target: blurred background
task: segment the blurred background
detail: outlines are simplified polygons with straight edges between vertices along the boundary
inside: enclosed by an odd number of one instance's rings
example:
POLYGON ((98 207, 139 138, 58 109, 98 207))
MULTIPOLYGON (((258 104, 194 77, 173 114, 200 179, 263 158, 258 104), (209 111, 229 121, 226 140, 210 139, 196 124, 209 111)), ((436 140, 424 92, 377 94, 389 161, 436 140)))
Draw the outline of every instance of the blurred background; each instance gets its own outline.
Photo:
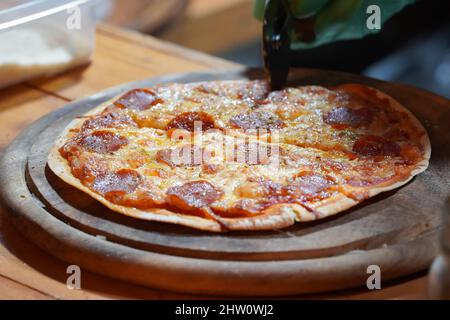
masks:
MULTIPOLYGON (((261 46, 262 24, 253 17, 253 0, 95 0, 95 15, 92 19, 91 33, 80 31, 77 38, 74 32, 68 34, 56 23, 64 23, 67 16, 61 13, 42 22, 31 22, 8 33, 1 30, 26 17, 63 5, 78 2, 74 0, 0 0, 0 42, 0 64, 4 65, 5 76, 0 77, 0 87, 11 79, 11 64, 17 77, 15 82, 33 74, 40 74, 43 70, 58 71, 85 60, 92 46, 94 37, 94 20, 100 20, 123 28, 132 29, 177 44, 253 67, 262 67, 261 46), (54 57, 53 65, 47 66, 49 57, 54 57), (42 71, 29 67, 42 64, 42 71), (42 50, 39 57, 35 54, 38 48, 42 50), (57 51, 63 47, 70 53, 57 51), (23 69, 19 75, 17 66, 23 69)), ((327 69, 358 73, 385 80, 406 83, 420 87, 450 98, 450 1, 436 0, 417 0, 415 4, 408 6, 383 25, 380 33, 357 40, 341 41, 310 49, 295 52, 296 65, 305 67, 327 69)))
MULTIPOLYGON (((296 54, 296 59, 305 67, 339 70, 356 73, 360 73, 376 78, 410 84, 435 92, 450 98, 450 1, 434 0, 419 0, 413 5, 409 6, 386 23, 379 34, 369 36, 361 40, 342 41, 316 48, 301 51, 296 54)), ((253 0, 104 0, 98 11, 99 18, 108 22, 155 36, 162 39, 254 67, 262 66, 261 49, 261 25, 252 15, 253 0)))

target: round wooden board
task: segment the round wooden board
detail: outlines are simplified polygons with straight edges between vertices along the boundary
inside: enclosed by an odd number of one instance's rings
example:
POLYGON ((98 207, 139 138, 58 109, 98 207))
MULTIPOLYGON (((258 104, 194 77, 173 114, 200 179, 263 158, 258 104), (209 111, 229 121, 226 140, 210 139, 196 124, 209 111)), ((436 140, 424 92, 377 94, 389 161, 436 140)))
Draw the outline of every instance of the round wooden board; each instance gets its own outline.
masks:
POLYGON ((297 224, 287 229, 262 232, 231 232, 224 234, 208 233, 180 226, 132 219, 111 211, 83 193, 61 181, 45 166, 48 152, 55 139, 70 120, 124 90, 167 82, 188 82, 221 79, 248 79, 261 78, 261 72, 245 70, 216 73, 192 73, 160 77, 123 85, 72 103, 44 117, 25 130, 7 149, 0 162, 0 196, 8 208, 9 218, 26 236, 53 255, 69 262, 98 273, 144 285, 183 292, 243 296, 282 295, 323 291, 365 285, 368 265, 380 265, 383 281, 426 269, 437 252, 437 234, 442 222, 439 210, 449 190, 450 172, 450 131, 447 126, 450 120, 450 104, 448 100, 408 86, 383 82, 356 75, 316 70, 300 69, 292 72, 290 85, 316 84, 328 86, 344 83, 363 83, 377 88, 391 95, 412 111, 425 126, 432 142, 432 155, 429 169, 401 188, 382 194, 338 215, 318 222, 297 224))

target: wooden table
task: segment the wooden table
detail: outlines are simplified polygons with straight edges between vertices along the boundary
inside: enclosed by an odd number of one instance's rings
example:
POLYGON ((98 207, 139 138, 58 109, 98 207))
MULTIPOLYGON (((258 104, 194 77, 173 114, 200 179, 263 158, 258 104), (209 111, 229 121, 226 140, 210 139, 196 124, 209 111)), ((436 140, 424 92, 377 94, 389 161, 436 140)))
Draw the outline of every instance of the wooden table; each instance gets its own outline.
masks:
MULTIPOLYGON (((91 64, 48 79, 39 79, 14 86, 0 91, 0 152, 28 125, 43 115, 64 105, 69 101, 92 94, 101 90, 121 83, 164 74, 222 68, 227 69, 241 67, 236 64, 135 33, 118 29, 102 24, 97 31, 97 47, 91 64)), ((66 269, 68 264, 49 255, 27 240, 13 228, 0 214, 0 299, 98 299, 121 298, 173 299, 207 298, 208 297, 189 296, 155 290, 128 284, 83 271, 81 280, 82 290, 69 290, 66 286, 66 269)), ((427 279, 424 273, 383 286, 383 290, 369 291, 365 288, 328 294, 315 295, 314 298, 360 299, 425 298, 427 279)))
POLYGON ((193 49, 212 54, 222 53, 233 49, 240 45, 244 45, 249 43, 253 43, 259 39, 261 32, 261 24, 255 19, 250 18, 253 10, 253 0, 189 0, 185 10, 181 16, 175 20, 157 35, 164 39, 193 49), (220 34, 216 31, 220 29, 220 34))

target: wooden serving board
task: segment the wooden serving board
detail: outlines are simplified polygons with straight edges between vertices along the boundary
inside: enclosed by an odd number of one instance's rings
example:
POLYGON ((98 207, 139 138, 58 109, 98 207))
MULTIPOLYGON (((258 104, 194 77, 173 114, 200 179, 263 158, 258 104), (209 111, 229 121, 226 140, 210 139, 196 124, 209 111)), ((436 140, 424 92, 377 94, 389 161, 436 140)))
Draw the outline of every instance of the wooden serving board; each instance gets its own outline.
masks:
POLYGON ((231 232, 224 234, 208 233, 180 226, 133 219, 113 212, 80 191, 64 183, 47 168, 46 161, 49 150, 56 138, 69 121, 124 90, 168 82, 188 82, 221 79, 253 79, 263 77, 259 70, 247 70, 212 73, 191 73, 160 77, 123 85, 71 103, 39 120, 22 133, 7 149, 0 162, 0 197, 8 208, 8 217, 23 234, 48 252, 68 262, 104 275, 153 287, 183 292, 238 296, 269 296, 316 292, 366 285, 367 267, 374 264, 380 266, 382 281, 392 279, 426 269, 438 250, 437 235, 442 223, 440 209, 449 191, 450 175, 450 101, 412 87, 379 81, 356 75, 317 70, 299 69, 291 74, 290 85, 315 84, 328 86, 344 83, 363 83, 377 88, 391 95, 412 111, 425 126, 432 142, 432 155, 429 169, 401 188, 379 195, 343 213, 317 222, 299 223, 286 229, 261 232, 231 232))

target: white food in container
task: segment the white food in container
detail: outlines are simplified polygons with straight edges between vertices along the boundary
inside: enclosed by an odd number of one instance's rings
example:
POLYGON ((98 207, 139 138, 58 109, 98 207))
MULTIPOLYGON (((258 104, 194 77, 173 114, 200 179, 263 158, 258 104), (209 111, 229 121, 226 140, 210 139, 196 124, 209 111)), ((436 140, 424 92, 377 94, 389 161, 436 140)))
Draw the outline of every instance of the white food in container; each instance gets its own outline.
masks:
POLYGON ((95 1, 91 0, 66 1, 62 0, 41 0, 25 1, 10 1, 12 6, 6 8, 3 2, 0 13, 0 87, 6 86, 38 76, 49 76, 86 63, 90 60, 93 49, 95 30, 95 14, 93 5, 95 1))

